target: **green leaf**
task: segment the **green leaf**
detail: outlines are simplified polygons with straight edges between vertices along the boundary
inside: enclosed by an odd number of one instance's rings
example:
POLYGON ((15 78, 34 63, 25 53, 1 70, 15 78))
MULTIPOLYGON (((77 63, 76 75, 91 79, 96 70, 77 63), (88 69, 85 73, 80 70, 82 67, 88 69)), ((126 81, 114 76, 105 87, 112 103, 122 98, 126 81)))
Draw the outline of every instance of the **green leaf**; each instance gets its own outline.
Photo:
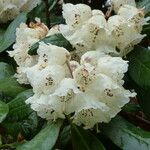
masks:
POLYGON ((72 140, 74 150, 105 150, 105 149, 102 143, 92 134, 88 131, 83 129, 80 127, 78 127, 73 124, 72 124, 71 128, 72 140))
POLYGON ((14 74, 14 72, 11 66, 6 63, 2 62, 0 62, 0 80, 1 80, 10 76, 14 74))
POLYGON ((13 97, 17 95, 17 94, 26 90, 28 89, 25 87, 24 87, 17 82, 15 77, 14 76, 10 76, 12 77, 5 78, 1 80, 0 81, 0 92, 2 92, 7 95, 13 97))
POLYGON ((2 40, 0 42, 0 52, 4 51, 5 50, 15 42, 16 37, 15 33, 16 35, 16 28, 19 27, 20 23, 25 22, 26 22, 27 18, 26 15, 28 14, 24 13, 21 13, 20 15, 16 17, 16 18, 8 27, 4 35, 2 40))
MULTIPOLYGON (((33 111, 30 107, 30 106, 25 103, 25 100, 32 96, 33 94, 32 90, 27 90, 23 92, 18 94, 15 98, 8 103, 9 109, 9 113, 8 113, 6 118, 2 125, 3 125, 4 128, 6 128, 7 132, 16 137, 20 131, 25 130, 29 130, 27 129, 32 127, 31 126, 29 127, 26 126, 29 125, 29 121, 27 120, 31 120, 33 125, 32 116, 30 118, 30 116, 33 111)), ((34 116, 34 120, 36 124, 36 119, 34 116)))
POLYGON ((46 37, 33 45, 29 51, 28 53, 31 55, 36 55, 37 54, 37 50, 39 46, 39 42, 49 43, 55 45, 66 48, 66 49, 70 51, 75 50, 71 47, 73 46, 64 38, 62 34, 57 34, 50 36, 46 37))
POLYGON ((16 121, 17 119, 15 118, 10 120, 9 118, 9 121, 7 117, 3 122, 2 125, 4 127, 7 132, 7 134, 9 134, 15 138, 17 138, 18 134, 21 133, 24 137, 29 138, 31 138, 37 133, 39 125, 40 122, 39 122, 37 114, 34 112, 33 112, 28 116, 26 116, 23 120, 17 121, 16 121))
POLYGON ((54 123, 48 123, 46 127, 39 132, 32 140, 18 147, 17 150, 51 150, 55 144, 57 140, 59 134, 60 128, 62 124, 62 121, 58 121, 54 123))
POLYGON ((49 9, 49 12, 51 12, 53 8, 54 8, 57 3, 57 0, 53 0, 51 5, 49 9))
POLYGON ((142 47, 136 46, 138 47, 135 47, 134 51, 131 52, 128 57, 129 61, 129 70, 128 72, 132 80, 138 85, 144 88, 149 88, 150 86, 150 79, 149 81, 150 77, 150 50, 147 49, 142 47))
POLYGON ((15 98, 11 101, 8 103, 9 107, 9 112, 8 117, 10 121, 10 119, 12 120, 19 121, 24 119, 28 116, 30 115, 33 110, 30 107, 30 106, 25 103, 25 99, 26 100, 33 95, 32 89, 31 91, 30 89, 25 91, 24 91, 17 95, 16 98, 15 98))
POLYGON ((5 119, 3 123, 2 121, 2 127, 4 128, 7 133, 8 134, 15 138, 17 138, 18 134, 20 133, 22 129, 21 126, 21 122, 17 122, 11 123, 13 122, 6 122, 5 119))
POLYGON ((141 112, 141 109, 139 105, 140 104, 136 104, 128 103, 123 107, 123 110, 129 113, 134 113, 134 114, 139 112, 140 110, 141 112))
POLYGON ((118 146, 124 150, 135 150, 133 149, 140 150, 150 150, 150 132, 147 132, 143 130, 138 127, 135 126, 128 122, 124 119, 121 117, 118 116, 114 118, 109 124, 105 124, 102 129, 102 132, 107 136, 118 146))
POLYGON ((4 29, 0 28, 0 42, 2 40, 4 35, 5 31, 4 29))
POLYGON ((147 49, 142 47, 137 46, 134 51, 131 52, 128 56, 129 63, 129 67, 128 74, 131 79, 131 81, 133 81, 135 87, 134 87, 137 93, 138 98, 140 102, 140 104, 142 108, 146 115, 150 118, 150 103, 149 99, 150 95, 150 50, 147 49))
MULTIPOLYGON (((59 5, 57 5, 58 0, 48 0, 48 4, 50 12, 50 22, 51 26, 58 24, 60 24, 64 23, 64 20, 61 14, 61 10, 59 5)), ((43 2, 35 8, 29 13, 28 14, 28 18, 30 22, 32 22, 36 19, 33 18, 37 17, 40 18, 41 22, 45 23, 46 25, 47 21, 46 13, 45 4, 44 2, 43 2)))
POLYGON ((139 0, 141 1, 137 2, 137 6, 138 8, 142 8, 145 7, 145 12, 146 14, 150 12, 150 1, 148 0, 139 0))
POLYGON ((7 104, 1 101, 0 102, 0 123, 5 119, 9 111, 9 108, 7 104))
POLYGON ((71 140, 71 126, 69 125, 67 126, 65 126, 60 134, 60 138, 59 143, 62 149, 66 149, 65 148, 67 145, 71 140))
POLYGON ((35 135, 38 130, 39 133, 38 127, 39 129, 39 125, 41 121, 41 118, 38 117, 36 113, 37 112, 32 112, 28 117, 27 116, 25 121, 24 119, 21 123, 21 129, 23 133, 26 137, 30 137, 30 138, 34 135, 35 135))

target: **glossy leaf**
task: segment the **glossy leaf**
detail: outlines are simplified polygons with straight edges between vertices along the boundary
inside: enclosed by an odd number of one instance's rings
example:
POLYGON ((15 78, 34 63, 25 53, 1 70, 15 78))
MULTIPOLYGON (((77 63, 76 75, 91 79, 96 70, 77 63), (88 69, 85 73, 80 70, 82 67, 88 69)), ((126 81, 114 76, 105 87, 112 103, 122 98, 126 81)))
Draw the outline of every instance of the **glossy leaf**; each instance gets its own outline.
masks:
POLYGON ((18 147, 17 150, 51 150, 55 144, 57 140, 59 134, 60 128, 62 124, 62 121, 58 121, 54 123, 48 123, 46 127, 39 132, 32 140, 18 147))
POLYGON ((133 52, 132 51, 128 57, 129 61, 129 74, 132 79, 136 84, 140 85, 140 86, 145 88, 150 87, 150 79, 149 81, 150 77, 150 51, 148 49, 141 47, 137 46, 133 52))
POLYGON ((32 111, 32 110, 29 105, 26 104, 25 101, 26 100, 33 95, 33 94, 32 90, 28 89, 30 90, 27 90, 23 92, 22 92, 15 97, 17 98, 15 98, 11 101, 8 103, 9 107, 9 113, 8 115, 9 119, 13 120, 18 121, 25 119, 32 111))
MULTIPOLYGON (((67 50, 72 51, 73 49, 70 43, 64 38, 62 34, 56 34, 51 36, 50 36, 43 38, 45 39, 40 40, 40 42, 48 43, 62 47, 66 48, 67 50)), ((36 55, 37 54, 37 50, 39 46, 39 42, 38 42, 34 44, 31 48, 28 53, 31 55, 36 55)))
POLYGON ((6 63, 2 62, 0 62, 0 80, 8 77, 14 74, 14 72, 11 66, 6 63))
POLYGON ((34 112, 33 112, 28 115, 30 116, 27 116, 21 120, 18 119, 18 122, 17 119, 13 117, 11 120, 7 118, 3 121, 2 126, 4 127, 8 134, 9 134, 13 137, 16 138, 20 133, 24 136, 28 138, 31 138, 32 137, 37 133, 39 125, 39 122, 37 114, 34 112))
POLYGON ((149 150, 150 148, 150 133, 143 130, 138 127, 135 126, 127 121, 121 117, 118 116, 112 120, 109 124, 105 124, 102 129, 102 132, 108 137, 118 146, 124 150, 135 150, 133 149, 140 150, 149 150))
POLYGON ((20 23, 25 22, 26 22, 27 19, 26 14, 27 13, 21 13, 20 15, 16 17, 16 19, 12 22, 11 23, 8 27, 4 35, 2 40, 0 42, 0 52, 4 51, 5 50, 15 42, 16 37, 15 33, 16 35, 16 28, 19 27, 20 23))
POLYGON ((105 149, 102 143, 92 134, 87 130, 85 130, 80 127, 78 127, 73 124, 72 124, 71 128, 72 140, 74 150, 105 150, 105 149))
POLYGON ((60 135, 60 140, 59 141, 61 148, 63 148, 64 149, 71 140, 71 127, 69 124, 68 126, 64 127, 60 135))
MULTIPOLYGON (((64 20, 61 14, 61 10, 59 6, 60 5, 56 5, 54 4, 58 1, 56 0, 48 0, 49 9, 50 13, 50 22, 51 26, 58 24, 60 24, 64 22, 64 20)), ((41 22, 45 23, 46 25, 47 21, 46 14, 45 4, 44 2, 42 3, 36 7, 29 13, 28 14, 28 18, 30 21, 30 22, 34 21, 35 16, 36 17, 40 18, 41 22)))
POLYGON ((134 51, 133 51, 128 55, 129 65, 128 75, 129 75, 135 86, 136 87, 134 87, 137 93, 138 98, 145 114, 150 118, 150 103, 149 99, 150 95, 150 50, 147 49, 142 47, 137 46, 134 51))
POLYGON ((26 89, 27 91, 27 88, 21 85, 17 82, 15 77, 14 76, 10 76, 12 77, 5 78, 1 80, 0 81, 0 92, 2 92, 7 95, 10 96, 14 97, 15 96, 21 92, 25 91, 26 89))
MULTIPOLYGON (((27 130, 27 129, 26 125, 27 127, 28 120, 32 120, 29 118, 30 114, 34 111, 30 108, 30 106, 25 103, 25 100, 31 96, 33 95, 33 94, 32 90, 27 90, 23 92, 22 92, 19 94, 12 100, 8 103, 9 111, 9 112, 6 119, 5 120, 2 125, 3 125, 4 128, 6 128, 7 132, 13 135, 13 136, 17 136, 18 133, 22 130, 27 130)), ((35 122, 36 124, 36 120, 34 120, 35 122)), ((33 125, 33 122, 32 123, 33 125)))
POLYGON ((1 101, 0 102, 0 123, 5 119, 9 111, 9 108, 7 104, 1 101))
POLYGON ((4 29, 0 28, 0 42, 2 40, 4 35, 5 31, 4 29))

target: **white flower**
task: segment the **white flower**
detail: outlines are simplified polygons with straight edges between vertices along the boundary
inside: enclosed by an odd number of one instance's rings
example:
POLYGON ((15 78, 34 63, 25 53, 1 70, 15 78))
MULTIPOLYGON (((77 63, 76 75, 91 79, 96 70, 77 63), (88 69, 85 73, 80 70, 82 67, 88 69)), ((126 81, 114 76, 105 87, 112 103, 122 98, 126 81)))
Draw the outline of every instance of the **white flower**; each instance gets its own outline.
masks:
POLYGON ((101 52, 102 51, 98 50, 96 51, 89 51, 87 52, 83 55, 82 56, 80 62, 82 65, 89 63, 90 64, 93 66, 96 66, 98 62, 98 61, 100 58, 101 57, 106 56, 106 54, 101 52))
POLYGON ((69 114, 75 111, 76 109, 77 102, 76 101, 76 94, 80 93, 79 89, 76 86, 73 79, 69 78, 65 78, 60 82, 59 86, 55 91, 53 94, 47 95, 43 95, 43 94, 40 96, 35 95, 26 100, 26 103, 31 104, 31 108, 38 112, 42 118, 46 118, 47 120, 52 119, 50 120, 54 120, 58 118, 64 118, 64 116, 69 114), (47 111, 49 112, 45 113, 47 109, 47 111))
POLYGON ((0 22, 4 22, 4 23, 15 18, 20 12, 24 11, 26 12, 27 10, 27 12, 31 10, 38 5, 41 1, 42 0, 1 0, 0 3, 0 22))
POLYGON ((85 64, 80 66, 73 72, 73 76, 74 78, 76 83, 81 91, 85 92, 86 88, 88 88, 93 81, 96 80, 96 76, 97 77, 95 73, 96 73, 95 67, 90 65, 91 64, 85 64))
POLYGON ((29 84, 29 82, 25 71, 26 69, 26 67, 17 67, 17 73, 14 75, 19 83, 22 84, 29 84))
POLYGON ((33 88, 33 90, 35 93, 42 94, 42 93, 45 94, 49 94, 53 92, 54 92, 54 91, 57 87, 60 81, 64 78, 65 78, 65 71, 63 67, 59 65, 52 65, 48 66, 45 68, 41 70, 39 66, 37 65, 34 66, 26 69, 26 71, 27 77, 30 83, 33 88))
POLYGON ((45 37, 48 31, 46 25, 45 25, 41 23, 31 24, 29 28, 25 23, 21 23, 19 28, 16 29, 16 42, 13 46, 14 50, 13 51, 9 51, 10 56, 13 57, 19 66, 31 66, 35 64, 35 57, 28 55, 28 51, 33 44, 37 42, 42 38, 45 37))
POLYGON ((81 26, 83 24, 92 16, 92 12, 90 7, 88 5, 80 4, 74 5, 70 3, 66 3, 68 4, 63 4, 63 17, 65 18, 66 22, 66 24, 70 27, 77 28, 81 26))
POLYGON ((26 103, 31 105, 31 108, 35 111, 36 111, 38 115, 42 118, 44 118, 48 120, 54 121, 58 118, 63 118, 61 119, 65 118, 64 114, 61 113, 63 112, 59 112, 59 109, 55 110, 51 105, 49 101, 51 100, 52 102, 52 99, 50 99, 49 95, 41 94, 43 95, 34 94, 36 95, 34 95, 26 100, 26 103))
POLYGON ((119 82, 122 86, 124 82, 123 80, 122 80, 124 76, 124 73, 127 72, 128 68, 128 61, 124 61, 121 57, 114 57, 107 56, 99 58, 98 63, 98 67, 97 65, 98 71, 99 72, 100 72, 108 76, 112 79, 119 84, 119 82))
POLYGON ((95 9, 93 10, 92 11, 92 16, 100 15, 104 17, 105 17, 104 13, 100 10, 95 9))
POLYGON ((85 23, 85 24, 75 31, 70 29, 67 25, 60 25, 60 30, 61 32, 68 41, 80 52, 81 52, 81 54, 85 51, 89 50, 96 47, 97 43, 105 36, 106 32, 107 25, 104 16, 100 15, 96 15, 92 17, 85 23))
POLYGON ((134 24, 130 23, 123 17, 119 15, 115 15, 115 16, 110 17, 108 21, 108 25, 110 32, 111 30, 112 38, 116 41, 113 41, 117 44, 116 45, 119 50, 114 51, 114 53, 118 53, 119 56, 124 56, 130 52, 133 48, 134 46, 135 45, 141 42, 141 40, 147 35, 142 35, 138 32, 137 31, 134 27, 134 24))
POLYGON ((81 92, 78 88, 74 80, 75 79, 68 78, 63 79, 60 83, 59 86, 51 96, 50 99, 53 98, 51 99, 55 98, 55 102, 53 102, 52 107, 55 103, 57 105, 53 106, 57 109, 57 107, 61 107, 58 109, 61 110, 62 113, 67 115, 73 113, 71 112, 75 112, 76 108, 77 107, 79 103, 78 104, 79 99, 78 101, 78 96, 81 92))
POLYGON ((4 22, 4 23, 8 21, 8 20, 12 20, 13 19, 19 14, 19 10, 16 5, 12 4, 13 3, 8 3, 7 0, 1 0, 0 3, 0 22, 4 22))
POLYGON ((144 12, 144 8, 140 9, 137 8, 129 5, 125 5, 121 7, 120 8, 118 12, 118 16, 119 15, 125 18, 127 23, 127 21, 129 21, 133 23, 135 28, 138 32, 141 32, 142 30, 142 26, 148 23, 146 22, 150 20, 150 17, 144 18, 145 14, 144 12))
POLYGON ((54 121, 59 118, 65 119, 68 114, 72 122, 78 125, 82 125, 86 128, 93 128, 95 124, 103 122, 109 122, 119 112, 125 104, 129 102, 130 98, 135 96, 136 94, 129 91, 123 87, 124 81, 123 82, 124 73, 126 73, 128 68, 128 61, 124 61, 121 57, 113 57, 111 55, 124 56, 132 49, 134 45, 141 41, 145 35, 141 35, 139 31, 135 27, 135 23, 122 15, 116 15, 109 18, 107 22, 104 15, 100 10, 92 10, 89 6, 82 4, 75 5, 71 4, 63 4, 63 15, 66 21, 66 25, 54 26, 49 32, 46 26, 39 22, 36 24, 31 23, 29 27, 23 23, 17 31, 17 38, 14 47, 14 51, 8 53, 15 59, 18 65, 16 77, 20 83, 28 83, 32 86, 34 94, 33 96, 26 100, 26 103, 31 105, 31 108, 36 111, 39 116, 48 120, 54 121), (56 46, 49 43, 40 42, 39 45, 36 56, 30 56, 28 53, 29 48, 36 42, 37 42, 42 38, 59 33, 59 29, 64 36, 78 51, 69 53, 65 48, 56 46), (78 58, 73 57, 77 54, 78 58))
POLYGON ((40 42, 39 47, 37 51, 37 52, 39 56, 38 63, 41 67, 42 68, 43 68, 49 65, 54 64, 63 65, 67 62, 66 61, 70 60, 70 54, 65 48, 56 46, 51 44, 45 44, 44 42, 40 42))
POLYGON ((73 72, 80 66, 78 62, 76 61, 70 61, 69 63, 71 71, 73 72))
POLYGON ((132 93, 126 90, 121 86, 120 86, 109 77, 103 74, 99 74, 96 79, 96 80, 91 81, 91 82, 88 86, 88 87, 84 92, 84 93, 80 99, 80 103, 77 108, 73 117, 74 118, 73 122, 79 125, 83 124, 85 127, 86 128, 92 128, 96 123, 103 122, 109 122, 111 118, 115 117, 115 116, 121 109, 125 104, 129 102, 129 98, 135 96, 135 93, 132 93))
POLYGON ((24 73, 24 71, 25 67, 29 67, 34 66, 37 62, 37 60, 38 56, 30 56, 28 53, 29 50, 32 45, 37 42, 42 38, 45 37, 48 31, 48 30, 47 26, 42 23, 38 22, 36 23, 31 23, 29 27, 24 23, 21 23, 19 28, 16 29, 16 42, 13 46, 14 51, 10 51, 8 52, 10 56, 10 57, 14 57, 15 60, 18 66, 16 77, 17 77, 18 82, 22 84, 24 81, 24 84, 28 84, 26 76, 24 73))
POLYGON ((75 114, 73 117, 73 123, 77 124, 78 125, 84 125, 84 126, 86 129, 91 128, 93 128, 94 125, 98 123, 111 121, 108 113, 109 109, 105 103, 99 101, 98 98, 93 95, 87 94, 81 94, 79 98, 80 98, 80 103, 78 104, 78 108, 76 109, 75 114))
POLYGON ((77 49, 78 53, 82 53, 80 54, 81 56, 84 51, 90 50, 95 48, 99 48, 99 45, 103 43, 104 42, 100 42, 104 39, 106 40, 107 35, 107 23, 104 15, 102 11, 98 10, 92 10, 88 8, 90 7, 82 4, 78 5, 66 4, 64 4, 63 11, 64 17, 66 20, 67 25, 60 25, 60 31, 67 40, 77 49), (77 20, 76 21, 76 17, 71 17, 73 15, 69 15, 72 14, 74 15, 75 12, 75 16, 78 14, 77 20), (71 7, 68 6, 72 5, 71 6, 71 7))
POLYGON ((124 5, 130 5, 136 7, 136 5, 135 0, 112 0, 112 2, 113 10, 117 13, 120 7, 124 5))

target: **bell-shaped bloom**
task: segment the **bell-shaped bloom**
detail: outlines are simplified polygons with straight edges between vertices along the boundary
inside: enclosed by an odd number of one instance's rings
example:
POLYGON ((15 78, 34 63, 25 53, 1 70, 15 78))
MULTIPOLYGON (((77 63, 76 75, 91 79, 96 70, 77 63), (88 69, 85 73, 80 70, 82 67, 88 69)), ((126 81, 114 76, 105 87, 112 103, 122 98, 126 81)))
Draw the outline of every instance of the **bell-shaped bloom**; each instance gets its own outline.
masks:
POLYGON ((30 11, 39 4, 41 3, 41 0, 1 0, 0 3, 0 22, 6 23, 4 22, 6 22, 14 19, 19 13, 24 12, 28 12, 30 11))
POLYGON ((28 53, 29 50, 32 45, 37 42, 41 39, 45 37, 48 32, 48 29, 46 25, 40 22, 36 22, 38 23, 30 23, 30 24, 28 27, 25 23, 21 23, 19 28, 16 29, 16 42, 13 46, 14 51, 8 51, 9 55, 14 58, 18 66, 17 71, 16 77, 17 77, 18 82, 22 84, 24 81, 24 84, 28 84, 27 79, 24 73, 24 69, 27 67, 29 67, 34 66, 37 62, 38 56, 34 55, 35 56, 30 56, 28 53))
POLYGON ((146 35, 143 35, 138 32, 137 31, 132 23, 127 21, 124 17, 119 15, 115 15, 115 16, 110 17, 108 21, 108 26, 115 43, 116 43, 116 47, 119 49, 113 52, 117 54, 120 56, 124 56, 126 55, 133 49, 134 45, 135 45, 141 42, 142 40, 146 35))
POLYGON ((143 25, 149 24, 147 23, 150 19, 150 17, 144 18, 145 17, 144 8, 139 9, 130 5, 125 5, 121 7, 120 8, 118 12, 118 16, 119 15, 125 18, 126 20, 127 21, 128 21, 134 24, 134 28, 139 32, 143 31, 142 30, 143 25))
POLYGON ((121 6, 126 5, 130 5, 136 7, 136 5, 135 0, 112 0, 112 5, 113 9, 115 12, 116 13, 117 13, 121 6))

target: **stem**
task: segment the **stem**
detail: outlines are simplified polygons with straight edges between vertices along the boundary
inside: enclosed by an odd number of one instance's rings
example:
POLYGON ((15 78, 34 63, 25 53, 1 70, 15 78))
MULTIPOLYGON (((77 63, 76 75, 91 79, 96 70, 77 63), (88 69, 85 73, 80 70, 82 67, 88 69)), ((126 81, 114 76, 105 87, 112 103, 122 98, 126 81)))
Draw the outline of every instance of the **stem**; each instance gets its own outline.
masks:
POLYGON ((47 26, 50 28, 51 27, 50 14, 49 9, 49 5, 48 0, 43 0, 45 4, 45 7, 46 11, 45 9, 46 15, 47 26))

